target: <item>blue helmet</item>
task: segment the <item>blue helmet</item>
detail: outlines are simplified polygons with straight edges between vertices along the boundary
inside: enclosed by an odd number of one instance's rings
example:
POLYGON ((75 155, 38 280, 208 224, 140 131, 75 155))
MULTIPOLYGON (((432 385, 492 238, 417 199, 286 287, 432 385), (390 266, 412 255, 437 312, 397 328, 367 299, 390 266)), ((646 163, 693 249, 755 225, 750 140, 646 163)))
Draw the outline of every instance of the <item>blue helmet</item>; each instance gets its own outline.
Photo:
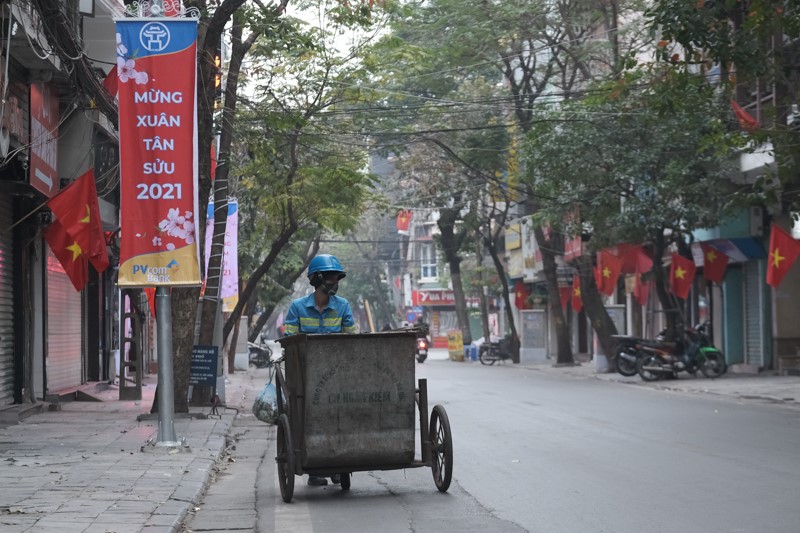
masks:
POLYGON ((322 254, 314 257, 309 263, 307 275, 310 280, 311 280, 315 273, 335 272, 339 272, 339 280, 345 277, 346 273, 338 260, 335 256, 327 254, 322 254))

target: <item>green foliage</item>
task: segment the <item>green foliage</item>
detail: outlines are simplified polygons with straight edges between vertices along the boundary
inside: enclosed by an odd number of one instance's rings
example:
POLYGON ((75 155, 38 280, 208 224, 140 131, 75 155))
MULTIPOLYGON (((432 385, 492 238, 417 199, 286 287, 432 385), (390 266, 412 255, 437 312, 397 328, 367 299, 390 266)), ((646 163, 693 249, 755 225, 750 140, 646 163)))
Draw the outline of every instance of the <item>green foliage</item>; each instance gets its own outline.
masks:
POLYGON ((704 83, 702 78, 673 72, 664 77, 639 79, 635 87, 619 81, 601 98, 565 104, 557 113, 542 114, 528 137, 524 152, 528 170, 527 181, 534 193, 552 201, 543 201, 538 216, 573 235, 588 230, 592 233, 591 245, 594 249, 623 242, 641 242, 656 239, 666 230, 674 237, 697 229, 716 226, 722 217, 743 200, 730 180, 738 175, 738 151, 746 140, 737 132, 732 132, 727 124, 728 108, 704 83), (578 208, 580 212, 581 227, 564 225, 565 214, 578 208))
POLYGON ((736 72, 740 80, 779 75, 781 66, 778 61, 778 70, 774 70, 776 57, 772 39, 777 32, 786 36, 787 40, 795 39, 800 36, 800 13, 795 2, 777 3, 772 0, 752 0, 748 2, 733 0, 663 0, 654 3, 647 15, 652 28, 659 28, 664 42, 659 49, 661 58, 668 61, 674 52, 668 43, 678 43, 686 52, 686 56, 694 61, 702 53, 704 59, 709 58, 727 68, 735 66, 736 72))

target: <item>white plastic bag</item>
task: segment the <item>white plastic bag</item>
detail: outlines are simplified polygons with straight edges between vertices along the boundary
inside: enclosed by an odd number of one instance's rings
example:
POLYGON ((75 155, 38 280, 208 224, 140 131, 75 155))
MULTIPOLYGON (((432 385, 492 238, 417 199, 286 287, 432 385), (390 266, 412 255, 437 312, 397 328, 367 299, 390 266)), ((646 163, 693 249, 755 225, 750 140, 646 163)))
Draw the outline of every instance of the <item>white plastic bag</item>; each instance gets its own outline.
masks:
POLYGON ((255 399, 252 409, 254 415, 260 420, 269 424, 276 424, 279 416, 278 409, 276 388, 272 381, 273 375, 271 371, 269 381, 255 399))

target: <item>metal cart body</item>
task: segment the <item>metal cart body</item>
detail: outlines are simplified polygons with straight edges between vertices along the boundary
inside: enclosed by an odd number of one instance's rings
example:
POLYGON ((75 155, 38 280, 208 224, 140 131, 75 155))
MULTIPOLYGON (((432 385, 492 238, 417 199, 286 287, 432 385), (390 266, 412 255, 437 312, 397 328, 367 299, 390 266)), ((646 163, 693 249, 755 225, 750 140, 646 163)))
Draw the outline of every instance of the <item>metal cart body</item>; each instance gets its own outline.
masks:
POLYGON ((291 501, 295 475, 340 475, 343 490, 350 489, 350 473, 357 471, 400 469, 427 466, 434 470, 434 480, 440 491, 447 491, 452 473, 452 439, 444 407, 437 405, 428 418, 426 380, 421 379, 415 388, 415 334, 411 332, 383 332, 367 334, 298 335, 279 339, 284 351, 284 370, 277 369, 278 403, 278 464, 281 490, 284 501, 291 501), (415 460, 415 404, 419 409, 421 459, 415 460))

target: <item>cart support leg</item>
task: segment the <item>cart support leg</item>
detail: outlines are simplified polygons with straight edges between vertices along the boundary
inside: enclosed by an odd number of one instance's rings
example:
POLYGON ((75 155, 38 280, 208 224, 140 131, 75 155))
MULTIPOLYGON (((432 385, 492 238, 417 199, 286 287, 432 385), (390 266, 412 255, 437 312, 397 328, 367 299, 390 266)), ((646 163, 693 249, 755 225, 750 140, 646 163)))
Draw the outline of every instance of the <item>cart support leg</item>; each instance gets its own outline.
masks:
POLYGON ((428 464, 431 460, 431 447, 429 431, 428 406, 427 387, 427 379, 418 379, 418 390, 419 400, 418 404, 420 424, 421 456, 421 462, 428 464))

